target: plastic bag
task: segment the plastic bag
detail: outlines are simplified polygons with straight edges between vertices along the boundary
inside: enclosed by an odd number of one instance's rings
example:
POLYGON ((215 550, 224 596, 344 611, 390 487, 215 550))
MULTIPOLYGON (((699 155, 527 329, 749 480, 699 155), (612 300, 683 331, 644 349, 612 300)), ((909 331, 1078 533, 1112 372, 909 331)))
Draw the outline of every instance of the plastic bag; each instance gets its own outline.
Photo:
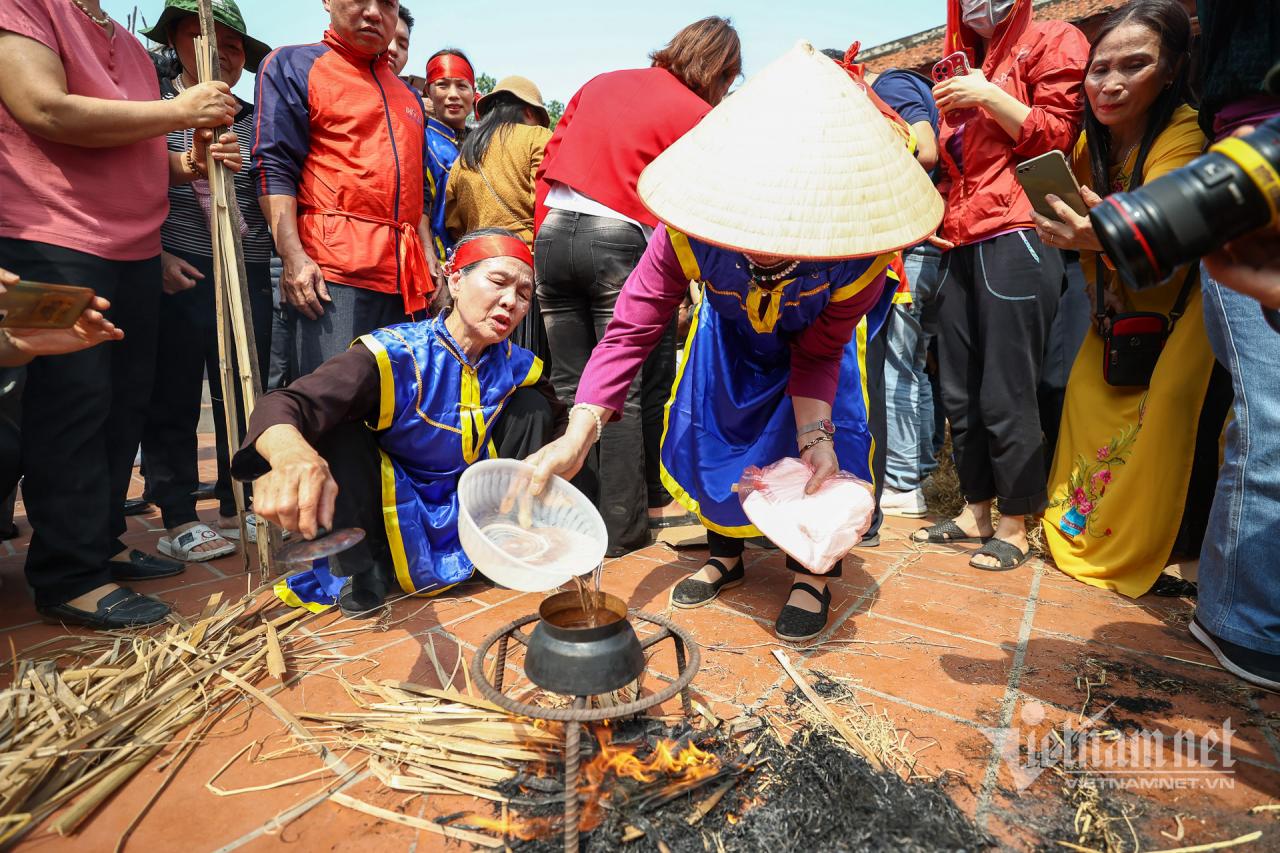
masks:
POLYGON ((797 458, 784 458, 762 469, 752 466, 744 471, 738 485, 738 495, 748 519, 770 540, 811 572, 824 574, 859 542, 871 525, 875 509, 874 489, 870 484, 843 470, 831 477, 814 495, 805 495, 805 487, 812 475, 812 468, 797 458))

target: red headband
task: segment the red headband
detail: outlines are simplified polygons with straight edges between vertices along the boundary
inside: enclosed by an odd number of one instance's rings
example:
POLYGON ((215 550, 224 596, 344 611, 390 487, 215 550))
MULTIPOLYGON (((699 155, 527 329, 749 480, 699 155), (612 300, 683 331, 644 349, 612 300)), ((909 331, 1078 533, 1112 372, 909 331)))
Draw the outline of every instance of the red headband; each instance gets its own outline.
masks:
POLYGON ((501 257, 512 257, 532 267, 534 258, 524 241, 513 237, 498 235, 491 235, 468 241, 458 248, 448 262, 446 271, 450 273, 462 270, 471 265, 487 259, 501 257))
POLYGON ((467 60, 454 54, 443 54, 430 60, 427 66, 427 80, 428 84, 444 78, 455 78, 467 80, 474 89, 475 77, 473 69, 467 60))

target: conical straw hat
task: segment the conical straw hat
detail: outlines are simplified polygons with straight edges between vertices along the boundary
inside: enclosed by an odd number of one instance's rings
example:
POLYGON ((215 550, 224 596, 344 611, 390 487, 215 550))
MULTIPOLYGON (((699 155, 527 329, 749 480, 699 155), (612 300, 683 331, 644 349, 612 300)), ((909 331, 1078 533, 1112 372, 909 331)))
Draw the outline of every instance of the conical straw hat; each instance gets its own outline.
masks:
POLYGON ((638 184, 639 197, 654 215, 673 228, 708 243, 742 251, 793 258, 829 259, 871 256, 915 245, 934 233, 943 216, 943 200, 897 134, 845 71, 806 42, 802 42, 754 76, 658 157, 642 172, 638 184))

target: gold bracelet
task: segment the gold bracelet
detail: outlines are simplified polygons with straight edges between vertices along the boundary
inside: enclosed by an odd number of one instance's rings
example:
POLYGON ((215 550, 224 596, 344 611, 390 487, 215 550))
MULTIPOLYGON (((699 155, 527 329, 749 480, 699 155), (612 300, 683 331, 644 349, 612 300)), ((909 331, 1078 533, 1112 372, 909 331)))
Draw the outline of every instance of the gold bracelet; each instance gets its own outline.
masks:
POLYGON ((832 436, 824 432, 823 434, 815 438, 800 448, 799 454, 801 455, 814 447, 818 444, 824 442, 829 442, 833 441, 832 436))

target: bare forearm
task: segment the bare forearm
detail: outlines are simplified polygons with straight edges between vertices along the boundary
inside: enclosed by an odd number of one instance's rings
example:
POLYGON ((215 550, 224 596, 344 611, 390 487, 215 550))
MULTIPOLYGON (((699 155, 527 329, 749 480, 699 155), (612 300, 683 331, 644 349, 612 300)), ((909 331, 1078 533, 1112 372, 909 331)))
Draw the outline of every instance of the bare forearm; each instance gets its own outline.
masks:
POLYGON ((1008 136, 1016 142, 1021 136, 1022 128, 1031 112, 1031 108, 992 84, 985 94, 981 103, 982 109, 995 120, 1008 136))
POLYGON ((269 195, 259 197, 259 203, 273 236, 278 255, 283 259, 297 258, 306 254, 299 235, 297 221, 297 202, 295 196, 281 195, 269 195))

